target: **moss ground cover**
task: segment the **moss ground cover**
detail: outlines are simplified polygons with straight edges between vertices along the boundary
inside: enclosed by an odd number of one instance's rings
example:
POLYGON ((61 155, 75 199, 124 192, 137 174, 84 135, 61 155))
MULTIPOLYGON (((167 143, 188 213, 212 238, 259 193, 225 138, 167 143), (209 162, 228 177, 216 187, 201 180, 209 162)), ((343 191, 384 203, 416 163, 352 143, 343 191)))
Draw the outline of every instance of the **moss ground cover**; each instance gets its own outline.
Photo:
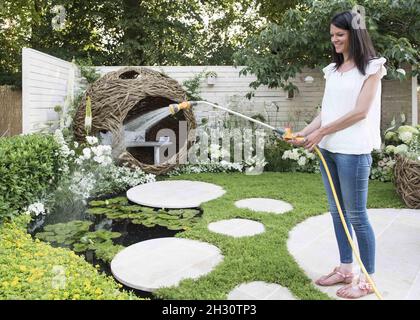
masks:
POLYGON ((98 272, 96 268, 88 263, 84 259, 68 249, 62 248, 55 248, 37 239, 33 240, 26 230, 27 217, 22 216, 11 222, 6 222, 0 225, 0 299, 64 299, 77 300, 81 299, 92 300, 110 299, 114 300, 137 299, 134 295, 121 290, 121 286, 115 282, 112 278, 98 272))

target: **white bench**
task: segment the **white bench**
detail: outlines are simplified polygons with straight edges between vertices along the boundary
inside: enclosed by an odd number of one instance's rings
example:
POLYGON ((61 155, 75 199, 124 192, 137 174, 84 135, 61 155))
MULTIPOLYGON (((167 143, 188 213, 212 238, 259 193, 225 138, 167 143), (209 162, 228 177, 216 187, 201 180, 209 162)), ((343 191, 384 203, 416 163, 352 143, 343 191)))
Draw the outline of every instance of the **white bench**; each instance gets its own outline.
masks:
POLYGON ((149 141, 141 142, 131 141, 127 141, 126 143, 126 147, 154 147, 154 164, 156 165, 160 164, 160 151, 161 147, 166 146, 172 145, 173 143, 169 141, 161 141, 163 142, 157 141, 149 141))

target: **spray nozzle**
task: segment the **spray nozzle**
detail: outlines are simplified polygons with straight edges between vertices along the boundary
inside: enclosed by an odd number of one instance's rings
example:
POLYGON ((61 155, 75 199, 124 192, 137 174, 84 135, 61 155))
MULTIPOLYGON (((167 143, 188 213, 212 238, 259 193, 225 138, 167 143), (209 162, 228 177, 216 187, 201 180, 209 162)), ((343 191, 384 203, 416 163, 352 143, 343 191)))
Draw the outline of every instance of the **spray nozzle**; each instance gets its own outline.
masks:
POLYGON ((274 129, 274 132, 278 134, 281 138, 282 139, 286 141, 291 140, 303 140, 306 138, 302 137, 296 137, 294 136, 290 127, 285 127, 287 128, 278 128, 274 129))
POLYGON ((197 102, 193 101, 184 101, 178 104, 171 104, 168 106, 169 108, 170 113, 173 115, 181 110, 185 109, 189 109, 193 106, 197 105, 197 102))

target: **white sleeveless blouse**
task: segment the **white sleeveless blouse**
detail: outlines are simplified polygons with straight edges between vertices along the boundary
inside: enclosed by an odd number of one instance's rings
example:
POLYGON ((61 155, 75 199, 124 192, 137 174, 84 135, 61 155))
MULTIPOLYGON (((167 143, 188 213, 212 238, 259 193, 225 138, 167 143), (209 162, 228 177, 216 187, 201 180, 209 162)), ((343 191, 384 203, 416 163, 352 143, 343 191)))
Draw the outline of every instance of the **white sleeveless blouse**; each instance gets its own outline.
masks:
MULTIPOLYGON (((386 59, 382 57, 370 60, 366 68, 366 75, 362 75, 359 70, 355 67, 345 72, 339 72, 334 70, 335 63, 331 63, 323 69, 324 75, 326 82, 324 94, 322 102, 321 119, 321 126, 327 125, 348 113, 356 107, 356 102, 364 82, 369 76, 378 72, 381 67, 381 78, 388 73, 384 65, 386 59)), ((381 111, 381 83, 379 83, 375 96, 366 118, 344 129, 325 136, 319 143, 319 147, 335 153, 352 154, 362 154, 371 153, 373 149, 380 149, 381 145, 380 127, 381 111)))

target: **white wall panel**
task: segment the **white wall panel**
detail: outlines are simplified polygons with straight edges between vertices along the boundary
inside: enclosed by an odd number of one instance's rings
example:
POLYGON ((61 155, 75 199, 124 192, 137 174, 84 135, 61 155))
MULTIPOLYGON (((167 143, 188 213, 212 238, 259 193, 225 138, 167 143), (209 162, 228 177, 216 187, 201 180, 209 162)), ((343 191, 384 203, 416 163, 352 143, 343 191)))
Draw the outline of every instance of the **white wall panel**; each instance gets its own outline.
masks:
POLYGON ((67 96, 71 97, 74 93, 74 81, 76 69, 72 63, 65 61, 44 53, 28 48, 23 48, 22 55, 22 93, 23 97, 22 102, 22 133, 29 133, 38 131, 46 121, 56 121, 58 116, 54 110, 55 105, 60 105, 65 109, 65 101, 67 96))

